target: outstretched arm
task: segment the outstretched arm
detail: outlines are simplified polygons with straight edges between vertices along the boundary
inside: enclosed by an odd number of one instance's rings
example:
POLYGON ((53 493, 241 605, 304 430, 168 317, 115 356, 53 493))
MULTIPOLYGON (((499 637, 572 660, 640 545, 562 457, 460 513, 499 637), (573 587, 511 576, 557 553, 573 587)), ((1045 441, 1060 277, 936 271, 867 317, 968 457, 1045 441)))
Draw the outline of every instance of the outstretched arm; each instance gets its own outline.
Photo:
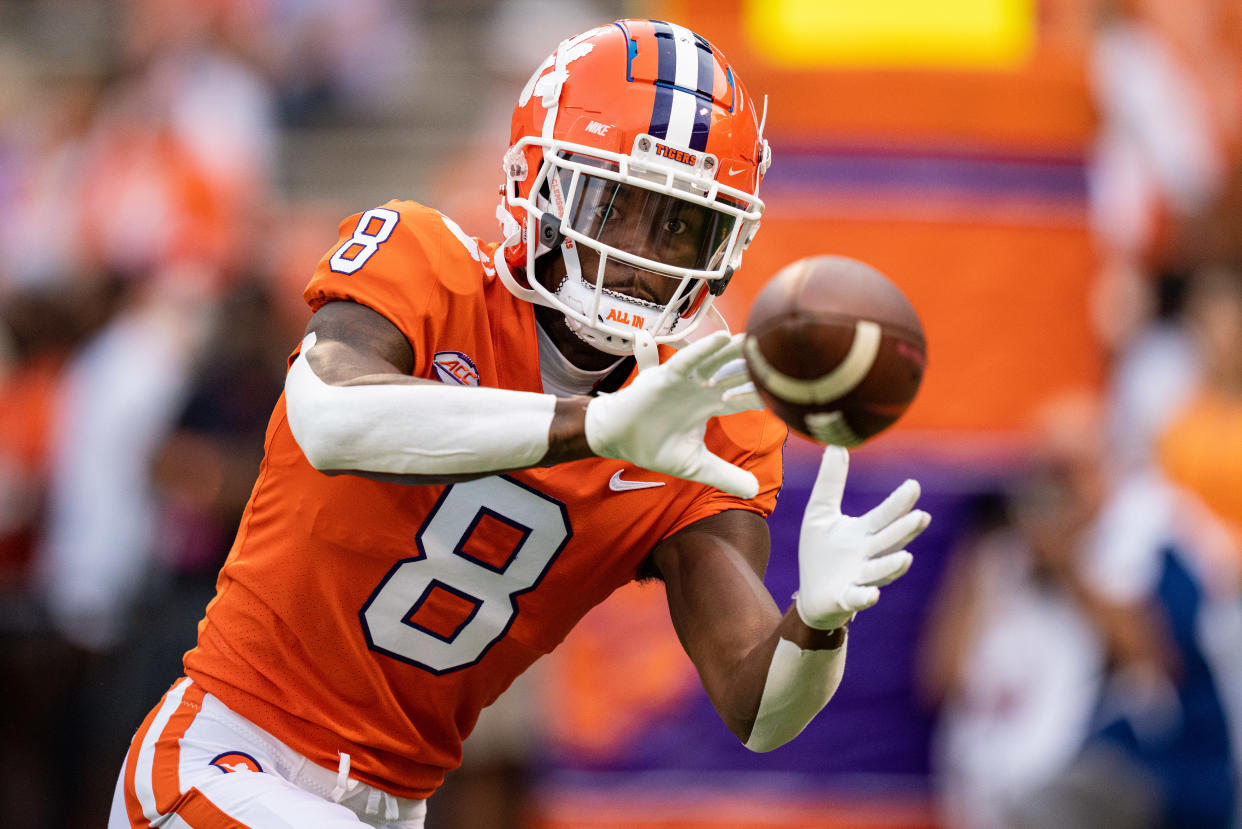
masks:
POLYGON ((544 466, 590 456, 583 428, 588 397, 554 398, 550 396, 500 390, 458 388, 411 376, 415 353, 400 330, 384 316, 363 305, 339 300, 325 305, 310 319, 301 353, 290 369, 285 388, 291 429, 311 464, 327 474, 351 473, 382 480, 414 484, 448 483, 535 466, 544 466), (438 446, 437 434, 464 434, 459 450, 438 446), (495 421, 503 416, 508 428, 495 421))
POLYGON ((537 466, 546 466, 596 455, 622 459, 646 468, 714 486, 748 498, 758 489, 754 476, 710 453, 703 442, 705 423, 711 417, 757 406, 757 399, 741 364, 741 339, 717 332, 687 347, 662 364, 645 372, 616 394, 559 398, 538 393, 437 383, 409 376, 415 361, 412 348, 399 329, 377 312, 356 303, 340 301, 326 304, 312 318, 300 353, 290 368, 285 387, 289 427, 310 463, 324 473, 348 472, 401 483, 444 483, 537 466))
POLYGON ((782 640, 802 650, 821 654, 834 664, 809 681, 828 680, 831 687, 820 688, 818 706, 803 720, 803 725, 826 703, 836 686, 829 678, 844 661, 844 630, 818 631, 805 626, 792 607, 783 615, 761 581, 769 556, 769 537, 766 522, 754 512, 731 510, 700 520, 660 544, 653 552, 653 562, 665 584, 672 619, 683 646, 698 670, 707 694, 726 725, 744 742, 750 738, 775 650, 782 640))
POLYGON ((839 508, 849 456, 844 449, 829 446, 805 514, 799 546, 799 593, 783 616, 761 581, 770 550, 766 523, 755 513, 732 510, 701 520, 659 544, 653 552, 653 562, 665 581, 671 616, 683 645, 695 664, 710 699, 729 728, 753 751, 770 751, 796 736, 833 696, 844 671, 847 624, 854 614, 878 601, 879 588, 904 574, 912 558, 903 548, 928 525, 929 515, 912 507, 919 494, 916 482, 906 482, 875 509, 858 518, 842 515, 839 508))

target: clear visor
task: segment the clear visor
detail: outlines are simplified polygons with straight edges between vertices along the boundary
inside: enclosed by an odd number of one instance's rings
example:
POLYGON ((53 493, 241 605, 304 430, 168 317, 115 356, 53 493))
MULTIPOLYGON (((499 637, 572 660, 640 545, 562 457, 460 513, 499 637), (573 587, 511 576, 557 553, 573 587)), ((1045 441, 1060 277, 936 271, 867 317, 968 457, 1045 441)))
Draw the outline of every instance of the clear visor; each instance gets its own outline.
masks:
POLYGON ((727 251, 737 220, 733 215, 668 194, 584 172, 579 174, 576 187, 571 188, 572 172, 563 168, 560 172, 562 189, 571 197, 563 218, 567 227, 598 243, 638 257, 674 267, 695 270, 712 270, 719 267, 727 251))

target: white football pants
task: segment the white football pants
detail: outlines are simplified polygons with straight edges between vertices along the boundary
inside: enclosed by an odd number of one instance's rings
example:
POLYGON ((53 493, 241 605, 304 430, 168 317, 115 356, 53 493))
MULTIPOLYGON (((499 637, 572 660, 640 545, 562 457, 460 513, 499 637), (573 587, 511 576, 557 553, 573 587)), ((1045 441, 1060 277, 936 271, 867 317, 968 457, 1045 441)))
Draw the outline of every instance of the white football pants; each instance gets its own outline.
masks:
POLYGON ((343 755, 338 772, 318 766, 235 713, 185 677, 176 683, 139 729, 127 755, 112 804, 109 829, 168 827, 202 829, 357 829, 363 825, 383 829, 423 829, 426 801, 400 798, 348 777, 348 755, 343 755))

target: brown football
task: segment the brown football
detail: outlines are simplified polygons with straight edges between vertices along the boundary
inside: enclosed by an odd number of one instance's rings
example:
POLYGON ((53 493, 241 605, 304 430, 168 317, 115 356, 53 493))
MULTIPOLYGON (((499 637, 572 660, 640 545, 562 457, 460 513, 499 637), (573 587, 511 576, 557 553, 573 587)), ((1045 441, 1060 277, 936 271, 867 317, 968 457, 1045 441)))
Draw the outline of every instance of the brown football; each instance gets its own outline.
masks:
POLYGON ((795 431, 820 442, 855 447, 892 425, 908 408, 920 387, 926 362, 926 347, 922 324, 912 304, 890 279, 866 263, 840 256, 816 256, 798 260, 781 269, 759 292, 749 314, 744 348, 748 369, 763 401, 795 431))

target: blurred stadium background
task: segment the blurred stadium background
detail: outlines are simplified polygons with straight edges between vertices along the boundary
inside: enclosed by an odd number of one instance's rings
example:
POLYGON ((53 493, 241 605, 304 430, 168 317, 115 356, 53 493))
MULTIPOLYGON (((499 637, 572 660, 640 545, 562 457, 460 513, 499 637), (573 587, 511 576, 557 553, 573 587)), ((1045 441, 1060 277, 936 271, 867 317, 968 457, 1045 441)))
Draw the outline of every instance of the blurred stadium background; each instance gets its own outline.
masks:
MULTIPOLYGON (((1236 623, 1242 485, 1242 6, 1234 0, 688 0, 644 3, 603 0, 0 0, 0 797, 6 826, 101 826, 129 734, 178 672, 258 466, 267 415, 308 314, 300 291, 343 217, 398 196, 438 207, 475 235, 495 239, 494 202, 513 100, 529 73, 565 36, 626 15, 677 19, 724 50, 754 96, 767 95, 774 162, 764 186, 765 226, 721 304, 736 329, 763 280, 795 257, 834 252, 870 261, 904 288, 925 319, 931 361, 921 397, 898 427, 856 452, 847 507, 865 510, 905 476, 920 478, 934 523, 915 546, 915 568, 854 624, 846 679, 829 708, 797 741, 768 755, 749 755, 717 721, 672 633, 658 586, 621 590, 482 721, 463 766, 432 801, 428 827, 831 827, 1236 825, 1242 642, 1236 623), (1121 497, 1159 475, 1183 486, 1169 503, 1121 497), (1114 746, 1123 762, 1090 765, 1088 746, 1114 746), (1172 591, 1172 561, 1188 561, 1188 590, 1172 591), (1069 803, 1097 818, 1077 825, 1052 805, 1069 803)), ((768 582, 780 602, 794 589, 797 528, 816 457, 810 444, 791 438, 768 582)))

